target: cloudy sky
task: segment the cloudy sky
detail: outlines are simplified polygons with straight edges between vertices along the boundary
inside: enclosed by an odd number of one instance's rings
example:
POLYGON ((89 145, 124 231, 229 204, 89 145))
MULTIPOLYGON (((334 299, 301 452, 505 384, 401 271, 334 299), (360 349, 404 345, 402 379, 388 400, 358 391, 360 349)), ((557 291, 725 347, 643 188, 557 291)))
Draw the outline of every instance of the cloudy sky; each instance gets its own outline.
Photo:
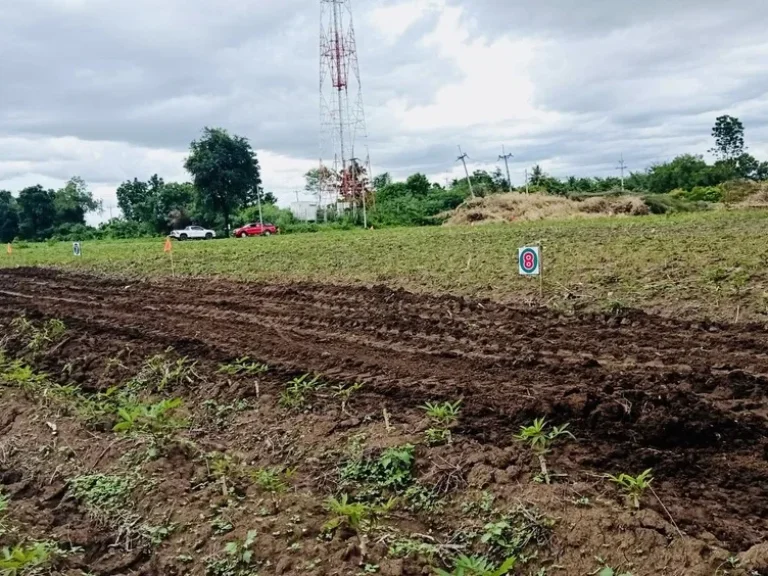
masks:
MULTIPOLYGON (((768 8, 763 0, 495 0, 352 0, 374 173, 388 171, 398 178, 419 170, 439 181, 458 173, 457 143, 470 155, 470 167, 494 168, 503 143, 515 156, 511 167, 513 183, 522 184, 524 169, 538 163, 555 176, 614 174, 621 153, 635 171, 683 152, 703 153, 711 146, 709 132, 717 114, 740 116, 751 153, 768 160, 768 8)), ((220 126, 249 138, 259 153, 265 186, 287 204, 303 186, 302 173, 317 164, 319 132, 318 56, 319 0, 0 0, 0 188, 16 191, 35 182, 54 187, 74 175, 81 175, 107 206, 116 205, 114 190, 122 180, 158 173, 167 180, 187 180, 182 164, 190 141, 206 126, 220 126)))

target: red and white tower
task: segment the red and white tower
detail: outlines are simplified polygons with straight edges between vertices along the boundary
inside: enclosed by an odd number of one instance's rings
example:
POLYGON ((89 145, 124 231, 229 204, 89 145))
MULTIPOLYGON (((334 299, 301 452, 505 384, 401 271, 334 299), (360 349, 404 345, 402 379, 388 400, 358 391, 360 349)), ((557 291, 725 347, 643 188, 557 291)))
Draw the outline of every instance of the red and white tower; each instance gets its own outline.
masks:
POLYGON ((366 200, 369 194, 370 168, 362 88, 350 0, 321 0, 320 39, 320 112, 321 116, 320 167, 323 190, 329 203, 344 202, 347 206, 362 207, 364 220, 366 217, 366 200))

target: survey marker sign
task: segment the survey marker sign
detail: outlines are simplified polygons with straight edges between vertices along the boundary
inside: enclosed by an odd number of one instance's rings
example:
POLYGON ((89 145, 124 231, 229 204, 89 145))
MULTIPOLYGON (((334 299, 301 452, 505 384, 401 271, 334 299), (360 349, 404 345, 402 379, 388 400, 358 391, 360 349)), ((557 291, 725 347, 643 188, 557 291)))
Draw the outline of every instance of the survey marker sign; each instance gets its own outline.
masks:
POLYGON ((519 256, 518 260, 519 266, 519 271, 520 275, 531 276, 536 276, 540 275, 541 271, 540 250, 540 246, 528 246, 519 248, 519 256))

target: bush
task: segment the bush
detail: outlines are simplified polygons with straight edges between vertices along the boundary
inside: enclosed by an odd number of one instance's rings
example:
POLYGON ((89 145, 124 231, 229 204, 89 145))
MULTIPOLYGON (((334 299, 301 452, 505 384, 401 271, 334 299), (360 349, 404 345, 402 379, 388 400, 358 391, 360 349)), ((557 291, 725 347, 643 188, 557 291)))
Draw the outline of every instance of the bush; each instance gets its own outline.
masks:
POLYGON ((671 194, 648 194, 643 197, 643 200, 652 214, 667 214, 707 210, 711 208, 710 204, 703 202, 692 202, 680 197, 669 195, 671 194))
POLYGON ((671 192, 670 196, 683 199, 692 202, 704 202, 717 203, 722 202, 724 196, 723 189, 719 186, 697 186, 689 190, 676 189, 671 192))

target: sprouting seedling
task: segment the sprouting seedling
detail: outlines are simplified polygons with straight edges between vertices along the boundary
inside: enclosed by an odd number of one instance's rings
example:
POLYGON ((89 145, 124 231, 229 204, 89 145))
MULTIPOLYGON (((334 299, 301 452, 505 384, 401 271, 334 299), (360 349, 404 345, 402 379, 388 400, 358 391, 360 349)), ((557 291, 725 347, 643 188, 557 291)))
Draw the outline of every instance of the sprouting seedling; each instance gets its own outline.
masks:
POLYGON ((640 500, 646 490, 650 488, 651 483, 653 479, 652 475, 652 469, 647 469, 642 473, 634 477, 630 475, 622 473, 617 476, 611 475, 606 475, 607 479, 614 483, 624 492, 628 499, 637 510, 640 506, 640 500))
POLYGON ((218 372, 231 376, 243 375, 250 376, 254 376, 269 371, 268 365, 253 361, 247 356, 235 360, 234 362, 220 365, 218 372))
POLYGON ((508 558, 498 567, 483 556, 471 556, 461 555, 456 560, 453 571, 449 572, 441 569, 435 569, 437 576, 503 576, 511 571, 517 562, 517 558, 513 556, 508 558))
POLYGON ((353 394, 354 394, 363 388, 364 384, 359 382, 349 386, 345 386, 344 384, 340 384, 334 387, 333 397, 341 399, 341 407, 342 413, 347 413, 346 409, 353 394))
POLYGON ((548 431, 546 419, 541 419, 535 419, 532 425, 521 427, 520 433, 515 436, 515 439, 529 444, 530 448, 538 458, 541 469, 542 477, 547 484, 551 483, 547 467, 545 456, 551 451, 551 447, 558 438, 566 436, 576 439, 567 428, 569 424, 565 424, 559 427, 551 426, 548 431))
POLYGON ((459 400, 455 402, 433 403, 427 402, 422 408, 430 419, 434 422, 442 426, 448 426, 454 423, 458 418, 462 401, 459 400))

